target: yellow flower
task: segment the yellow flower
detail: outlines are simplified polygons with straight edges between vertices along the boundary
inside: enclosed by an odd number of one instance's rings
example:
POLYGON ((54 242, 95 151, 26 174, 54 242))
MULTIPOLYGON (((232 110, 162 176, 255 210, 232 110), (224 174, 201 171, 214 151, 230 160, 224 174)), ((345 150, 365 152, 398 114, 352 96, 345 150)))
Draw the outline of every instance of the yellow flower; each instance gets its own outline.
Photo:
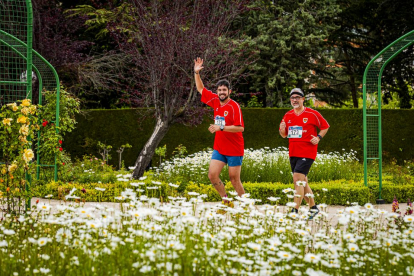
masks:
POLYGON ((25 135, 23 136, 28 136, 29 132, 29 127, 26 125, 22 125, 20 129, 19 128, 19 133, 25 135))
POLYGON ((22 102, 22 106, 30 106, 31 103, 29 102, 32 100, 28 99, 24 99, 22 102))
POLYGON ((30 149, 24 149, 23 155, 23 159, 27 162, 28 162, 34 158, 34 154, 32 150, 30 149))
POLYGON ((1 170, 2 175, 3 174, 6 174, 7 173, 7 169, 4 165, 1 170))
POLYGON ((13 172, 17 169, 17 165, 14 161, 10 166, 9 164, 8 170, 11 174, 13 172))
POLYGON ((33 105, 29 107, 29 112, 32 114, 34 114, 36 110, 36 106, 34 105, 33 105))
POLYGON ((25 115, 28 115, 30 111, 30 109, 26 107, 22 108, 21 112, 25 115))
POLYGON ((17 120, 18 123, 24 123, 22 124, 26 123, 26 122, 28 118, 24 116, 20 116, 17 120))
POLYGON ((3 124, 5 125, 9 125, 10 126, 11 125, 11 121, 14 119, 11 118, 7 118, 3 119, 3 124))
POLYGON ((17 111, 18 109, 18 107, 16 103, 9 103, 11 104, 7 104, 7 106, 11 106, 13 111, 17 111))
POLYGON ((24 144, 26 144, 28 142, 25 136, 19 136, 19 140, 24 144))

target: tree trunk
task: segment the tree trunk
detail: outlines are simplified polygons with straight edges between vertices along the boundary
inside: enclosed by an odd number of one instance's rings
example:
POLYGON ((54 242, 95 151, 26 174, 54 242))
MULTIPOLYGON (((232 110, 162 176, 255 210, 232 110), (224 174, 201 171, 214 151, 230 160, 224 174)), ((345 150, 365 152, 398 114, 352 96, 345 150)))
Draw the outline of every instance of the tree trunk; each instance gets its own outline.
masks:
POLYGON ((398 93, 400 102, 399 107, 402 109, 411 109, 412 106, 410 102, 411 98, 411 96, 410 96, 407 84, 401 76, 399 76, 401 75, 397 76, 397 88, 398 86, 397 93, 398 93))
POLYGON ((170 127, 169 123, 158 118, 154 130, 152 134, 141 151, 135 163, 135 168, 133 172, 133 178, 136 179, 142 176, 150 163, 157 147, 161 141, 167 133, 170 127))
POLYGON ((355 81, 355 79, 354 75, 351 75, 350 78, 350 82, 351 90, 353 105, 354 108, 358 108, 358 104, 357 89, 355 81))
POLYGON ((277 94, 278 100, 278 107, 282 107, 283 105, 283 92, 282 94, 283 90, 281 89, 277 89, 278 95, 277 94))
POLYGON ((266 107, 273 107, 274 103, 274 96, 270 88, 269 87, 269 86, 266 82, 265 86, 266 98, 266 104, 265 102, 266 107))

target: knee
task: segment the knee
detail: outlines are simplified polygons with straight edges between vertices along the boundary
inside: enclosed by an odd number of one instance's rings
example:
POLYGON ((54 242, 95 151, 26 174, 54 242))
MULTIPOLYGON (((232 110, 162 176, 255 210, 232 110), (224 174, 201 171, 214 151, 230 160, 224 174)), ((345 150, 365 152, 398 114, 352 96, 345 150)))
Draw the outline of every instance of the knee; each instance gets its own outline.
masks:
POLYGON ((208 177, 212 182, 218 179, 219 175, 217 173, 209 172, 208 175, 208 177))
POLYGON ((240 181, 240 176, 238 175, 229 175, 229 178, 232 183, 234 183, 240 181))
POLYGON ((293 182, 295 185, 296 187, 296 182, 301 180, 300 179, 300 178, 296 176, 293 176, 293 182))
POLYGON ((307 184, 306 177, 302 177, 302 175, 298 174, 294 174, 293 177, 293 182, 296 186, 296 182, 299 181, 305 181, 307 184))

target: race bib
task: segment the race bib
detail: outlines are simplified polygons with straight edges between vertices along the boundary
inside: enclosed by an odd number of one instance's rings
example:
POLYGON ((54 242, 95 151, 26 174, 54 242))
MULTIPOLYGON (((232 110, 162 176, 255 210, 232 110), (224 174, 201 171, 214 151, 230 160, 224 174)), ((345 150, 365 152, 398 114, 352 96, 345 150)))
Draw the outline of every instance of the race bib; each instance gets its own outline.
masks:
POLYGON ((302 133, 303 129, 301 126, 290 126, 288 129, 288 134, 287 138, 300 138, 302 137, 302 133))
POLYGON ((217 115, 215 118, 215 125, 223 126, 224 128, 225 124, 225 117, 222 117, 217 115))

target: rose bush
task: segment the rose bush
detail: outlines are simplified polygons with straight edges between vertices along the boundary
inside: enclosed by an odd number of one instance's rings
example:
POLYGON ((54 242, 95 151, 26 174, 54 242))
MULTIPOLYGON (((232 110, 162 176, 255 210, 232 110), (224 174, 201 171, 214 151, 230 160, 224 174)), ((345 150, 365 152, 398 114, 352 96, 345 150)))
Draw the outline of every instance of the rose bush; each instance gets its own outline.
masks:
POLYGON ((2 123, 0 125, 0 155, 2 156, 0 168, 0 183, 4 188, 1 202, 5 209, 9 212, 15 211, 19 212, 24 208, 24 203, 29 196, 26 176, 32 172, 34 168, 32 161, 34 157, 32 146, 34 134, 39 128, 37 121, 38 110, 37 106, 31 104, 30 99, 25 99, 18 103, 12 103, 2 106, 0 113, 0 119, 2 123))

